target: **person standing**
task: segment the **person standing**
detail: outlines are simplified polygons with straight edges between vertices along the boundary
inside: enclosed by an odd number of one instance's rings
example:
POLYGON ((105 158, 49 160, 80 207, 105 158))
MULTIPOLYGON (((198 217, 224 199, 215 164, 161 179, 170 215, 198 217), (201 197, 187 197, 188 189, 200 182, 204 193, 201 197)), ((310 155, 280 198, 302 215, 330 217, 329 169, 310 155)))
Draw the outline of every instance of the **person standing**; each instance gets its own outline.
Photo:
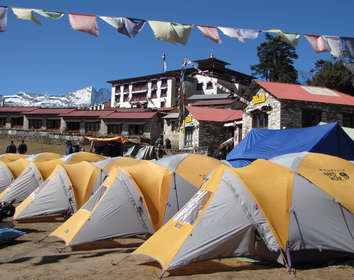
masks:
POLYGON ((68 140, 66 143, 66 155, 72 154, 73 152, 73 147, 72 142, 68 140))
POLYGON ((19 154, 26 154, 27 152, 27 146, 24 140, 23 139, 21 143, 18 147, 18 150, 19 154))
POLYGON ((6 153, 16 153, 17 151, 17 149, 13 141, 11 140, 10 144, 8 145, 6 149, 6 153))

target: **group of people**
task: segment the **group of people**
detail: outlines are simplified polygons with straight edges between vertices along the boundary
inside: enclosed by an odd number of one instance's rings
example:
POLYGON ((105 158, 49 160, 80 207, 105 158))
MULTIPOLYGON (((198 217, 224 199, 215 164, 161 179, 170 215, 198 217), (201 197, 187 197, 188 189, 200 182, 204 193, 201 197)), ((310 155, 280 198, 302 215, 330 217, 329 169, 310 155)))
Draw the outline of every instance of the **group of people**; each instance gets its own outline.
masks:
POLYGON ((17 148, 15 144, 14 145, 14 141, 11 141, 9 145, 6 148, 6 153, 13 153, 26 154, 28 149, 27 150, 27 146, 24 140, 23 139, 17 148))

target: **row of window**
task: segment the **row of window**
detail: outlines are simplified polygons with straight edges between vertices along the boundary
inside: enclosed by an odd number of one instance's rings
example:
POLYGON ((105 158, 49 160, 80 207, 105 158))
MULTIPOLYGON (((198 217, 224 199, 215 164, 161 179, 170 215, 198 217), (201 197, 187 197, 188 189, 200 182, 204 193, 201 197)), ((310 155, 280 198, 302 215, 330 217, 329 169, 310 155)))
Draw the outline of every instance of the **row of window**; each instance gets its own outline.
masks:
MULTIPOLYGON (((196 90, 199 91, 203 90, 204 83, 197 83, 196 90)), ((213 84, 210 80, 208 83, 207 81, 206 88, 207 90, 212 89, 213 89, 213 84)))
MULTIPOLYGON (((142 101, 147 99, 147 91, 143 92, 135 93, 133 93, 130 101, 142 101)), ((161 89, 160 97, 167 97, 167 88, 163 88, 165 89, 161 89)), ((150 97, 153 98, 157 98, 157 91, 158 90, 155 89, 151 90, 151 94, 150 97)), ((129 93, 123 93, 123 102, 128 102, 129 100, 129 93)), ((116 95, 115 99, 117 99, 114 101, 119 102, 120 100, 120 95, 116 95)))
MULTIPOLYGON (((320 110, 302 110, 302 127, 306 127, 315 126, 319 124, 322 120, 322 111, 320 110)), ((255 128, 268 128, 268 115, 266 112, 258 111, 257 111, 252 114, 252 127, 255 128)), ((342 125, 345 127, 354 128, 354 114, 344 114, 346 113, 342 114, 342 125)))
MULTIPOLYGON (((138 83, 132 84, 132 91, 141 91, 146 90, 147 92, 148 87, 148 83, 144 82, 145 83, 138 83)), ((162 79, 161 82, 161 89, 167 88, 167 81, 166 79, 162 79)), ((123 84, 123 93, 129 93, 129 84, 125 84, 124 86, 123 84)), ((157 89, 157 80, 153 80, 155 81, 151 81, 151 89, 157 89)), ((119 85, 115 87, 115 91, 116 93, 120 93, 120 90, 121 86, 119 85)))

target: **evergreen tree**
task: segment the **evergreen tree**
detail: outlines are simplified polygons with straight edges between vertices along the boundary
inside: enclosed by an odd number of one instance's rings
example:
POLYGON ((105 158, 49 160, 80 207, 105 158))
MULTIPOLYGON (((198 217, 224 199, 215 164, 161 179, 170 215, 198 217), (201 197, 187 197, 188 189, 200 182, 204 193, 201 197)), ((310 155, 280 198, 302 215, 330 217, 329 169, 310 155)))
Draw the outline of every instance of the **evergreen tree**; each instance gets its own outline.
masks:
POLYGON ((354 96, 354 74, 350 71, 350 67, 344 65, 341 61, 337 60, 333 61, 323 60, 318 60, 315 64, 314 69, 311 71, 314 73, 313 77, 309 80, 307 82, 309 85, 325 87, 343 92, 354 96))
POLYGON ((283 41, 278 37, 274 37, 266 33, 266 41, 257 47, 257 53, 259 60, 259 64, 251 65, 252 74, 256 76, 260 77, 268 81, 280 82, 297 83, 298 73, 294 66, 294 62, 298 57, 295 48, 289 44, 283 41))

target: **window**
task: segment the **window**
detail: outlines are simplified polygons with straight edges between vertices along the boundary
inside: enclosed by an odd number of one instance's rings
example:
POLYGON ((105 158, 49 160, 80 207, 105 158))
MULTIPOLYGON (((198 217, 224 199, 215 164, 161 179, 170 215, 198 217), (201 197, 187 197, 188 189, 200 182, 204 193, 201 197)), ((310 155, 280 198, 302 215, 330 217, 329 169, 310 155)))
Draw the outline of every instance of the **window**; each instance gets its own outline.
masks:
POLYGON ((124 93, 128 93, 129 91, 129 85, 127 84, 123 86, 123 91, 124 93))
POLYGON ((343 126, 346 127, 354 128, 354 114, 345 114, 344 112, 343 117, 343 126))
POLYGON ((163 88, 162 90, 161 88, 161 92, 160 97, 166 97, 167 95, 167 88, 163 88))
POLYGON ((164 79, 162 80, 161 81, 161 88, 166 87, 167 87, 167 81, 168 80, 164 79))
POLYGON ((32 129, 41 129, 42 127, 42 119, 29 119, 29 128, 32 129))
POLYGON ((265 112, 259 111, 252 113, 252 127, 255 128, 268 128, 268 114, 265 112))
POLYGON ((115 93, 119 93, 120 91, 120 86, 116 86, 115 89, 115 93))
POLYGON ((67 122, 66 127, 68 128, 65 128, 69 131, 79 131, 80 129, 80 122, 67 122))
POLYGON ((6 118, 0 118, 0 127, 4 127, 6 124, 6 118))
POLYGON ((321 118, 322 112, 319 110, 302 110, 302 127, 308 127, 317 125, 321 122, 321 118))
POLYGON ((60 120, 58 119, 47 119, 47 129, 49 129, 56 130, 60 128, 60 120))
POLYGON ((118 94, 119 95, 115 95, 115 101, 116 103, 120 102, 120 95, 118 94))
POLYGON ((151 98, 157 98, 157 90, 155 89, 151 89, 151 98))
POLYGON ((11 127, 22 127, 23 125, 23 117, 13 117, 15 118, 11 118, 11 127))
POLYGON ((197 83, 196 90, 199 91, 203 90, 203 83, 197 83))
POLYGON ((193 143, 193 133, 194 127, 186 127, 185 130, 185 146, 188 147, 192 147, 193 143))
POLYGON ((146 100, 146 96, 147 92, 141 92, 137 93, 133 93, 132 96, 131 101, 142 101, 146 100))
POLYGON ((88 132, 95 132, 99 130, 99 124, 101 123, 97 122, 88 122, 86 123, 85 124, 85 131, 88 132))
POLYGON ((133 91, 147 91, 147 84, 145 83, 135 83, 137 84, 133 84, 132 92, 133 91))
POLYGON ((206 86, 206 89, 212 89, 213 87, 213 83, 210 81, 209 81, 206 86))
POLYGON ((130 101, 129 100, 129 94, 127 93, 125 93, 123 97, 123 101, 126 102, 130 101))
POLYGON ((161 101, 160 106, 160 108, 165 108, 166 106, 166 102, 165 101, 161 101))
POLYGON ((109 124, 107 125, 108 133, 109 134, 115 134, 120 135, 122 132, 122 124, 109 124))
POLYGON ((128 126, 128 129, 129 135, 143 135, 144 131, 144 125, 142 124, 132 124, 128 126))

